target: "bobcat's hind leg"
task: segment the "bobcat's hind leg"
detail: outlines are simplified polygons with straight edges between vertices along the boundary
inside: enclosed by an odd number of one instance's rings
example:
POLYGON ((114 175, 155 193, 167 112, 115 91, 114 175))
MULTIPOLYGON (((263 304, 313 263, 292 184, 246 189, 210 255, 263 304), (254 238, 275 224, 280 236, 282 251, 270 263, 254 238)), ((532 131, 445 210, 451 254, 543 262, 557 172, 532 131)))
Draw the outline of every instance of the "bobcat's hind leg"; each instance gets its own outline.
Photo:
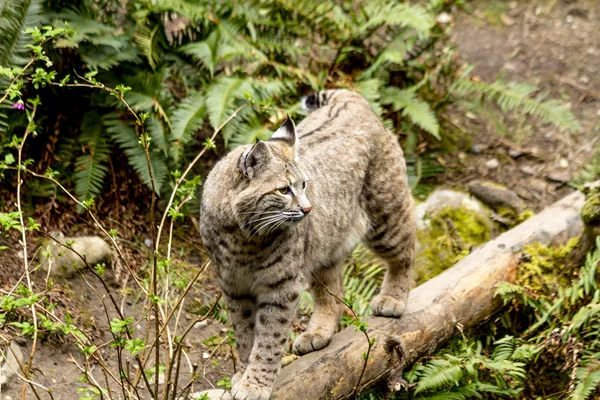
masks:
POLYGON ((371 208, 377 211, 372 214, 372 219, 375 229, 367 236, 367 243, 372 250, 387 263, 387 269, 380 292, 372 301, 371 307, 374 315, 390 317, 400 317, 405 309, 412 281, 411 274, 415 258, 416 224, 413 200, 409 190, 403 179, 398 178, 395 182, 393 178, 386 183, 388 193, 373 197, 379 203, 371 208))
POLYGON ((293 352, 298 355, 301 355, 324 348, 330 343, 331 339, 335 332, 340 318, 343 311, 343 304, 337 299, 329 293, 327 289, 340 298, 343 296, 342 270, 343 262, 336 262, 331 267, 315 272, 310 285, 310 291, 314 301, 314 311, 310 320, 307 330, 296 338, 293 345, 293 352))

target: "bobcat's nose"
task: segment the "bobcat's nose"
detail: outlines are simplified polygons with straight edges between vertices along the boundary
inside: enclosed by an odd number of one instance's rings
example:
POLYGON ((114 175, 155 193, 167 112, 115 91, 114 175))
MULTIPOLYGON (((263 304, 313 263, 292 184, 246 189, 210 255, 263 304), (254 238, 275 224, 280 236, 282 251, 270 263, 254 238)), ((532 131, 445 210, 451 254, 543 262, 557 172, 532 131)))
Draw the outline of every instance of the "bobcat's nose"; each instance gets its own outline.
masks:
POLYGON ((308 214, 312 209, 312 206, 310 202, 307 197, 303 194, 299 196, 298 196, 297 200, 299 208, 304 214, 308 214))

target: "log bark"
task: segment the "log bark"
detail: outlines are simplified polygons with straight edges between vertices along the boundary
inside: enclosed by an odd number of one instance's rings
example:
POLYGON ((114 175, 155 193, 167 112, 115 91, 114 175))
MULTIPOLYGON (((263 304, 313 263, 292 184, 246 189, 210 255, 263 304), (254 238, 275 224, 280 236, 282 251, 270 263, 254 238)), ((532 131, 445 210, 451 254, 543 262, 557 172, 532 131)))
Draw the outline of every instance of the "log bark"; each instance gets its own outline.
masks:
MULTIPOLYGON (((501 301, 494 296, 496 286, 503 281, 514 281, 523 246, 535 242, 546 244, 561 244, 582 234, 583 228, 580 212, 584 202, 584 196, 578 191, 564 198, 542 212, 479 248, 451 268, 415 289, 411 292, 405 314, 399 319, 376 317, 367 318, 369 336, 376 339, 361 384, 371 383, 386 378, 393 384, 401 378, 402 370, 418 358, 431 353, 442 344, 459 332, 483 321, 501 308, 501 301)), ((283 400, 308 400, 345 398, 351 394, 363 368, 363 356, 368 346, 364 335, 351 327, 335 335, 330 345, 324 349, 304 356, 283 369, 275 384, 272 399, 283 400)))

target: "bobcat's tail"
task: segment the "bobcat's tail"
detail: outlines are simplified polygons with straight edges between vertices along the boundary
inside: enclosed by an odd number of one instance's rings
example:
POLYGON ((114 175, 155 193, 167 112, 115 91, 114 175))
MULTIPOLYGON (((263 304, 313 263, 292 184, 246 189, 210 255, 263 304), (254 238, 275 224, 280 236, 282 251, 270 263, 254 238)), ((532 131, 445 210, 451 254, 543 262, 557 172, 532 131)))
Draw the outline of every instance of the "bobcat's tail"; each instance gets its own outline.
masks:
POLYGON ((356 97, 363 98, 358 93, 345 89, 332 89, 330 90, 325 90, 312 93, 306 96, 302 97, 301 101, 302 103, 302 107, 305 111, 310 112, 315 110, 321 107, 337 102, 340 98, 347 97, 356 97))

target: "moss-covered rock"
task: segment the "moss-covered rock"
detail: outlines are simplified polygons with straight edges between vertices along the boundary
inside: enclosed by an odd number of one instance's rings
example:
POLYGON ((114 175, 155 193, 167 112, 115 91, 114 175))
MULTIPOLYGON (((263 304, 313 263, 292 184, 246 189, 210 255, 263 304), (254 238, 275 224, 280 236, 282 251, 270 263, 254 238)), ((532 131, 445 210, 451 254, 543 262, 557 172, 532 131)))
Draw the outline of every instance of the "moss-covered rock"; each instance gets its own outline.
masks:
POLYGON ((415 270, 415 278, 418 284, 432 278, 451 266, 470 253, 471 249, 488 241, 492 231, 492 224, 485 213, 478 212, 463 206, 457 208, 447 206, 436 212, 427 214, 425 228, 418 231, 417 237, 419 244, 419 248, 415 270))

